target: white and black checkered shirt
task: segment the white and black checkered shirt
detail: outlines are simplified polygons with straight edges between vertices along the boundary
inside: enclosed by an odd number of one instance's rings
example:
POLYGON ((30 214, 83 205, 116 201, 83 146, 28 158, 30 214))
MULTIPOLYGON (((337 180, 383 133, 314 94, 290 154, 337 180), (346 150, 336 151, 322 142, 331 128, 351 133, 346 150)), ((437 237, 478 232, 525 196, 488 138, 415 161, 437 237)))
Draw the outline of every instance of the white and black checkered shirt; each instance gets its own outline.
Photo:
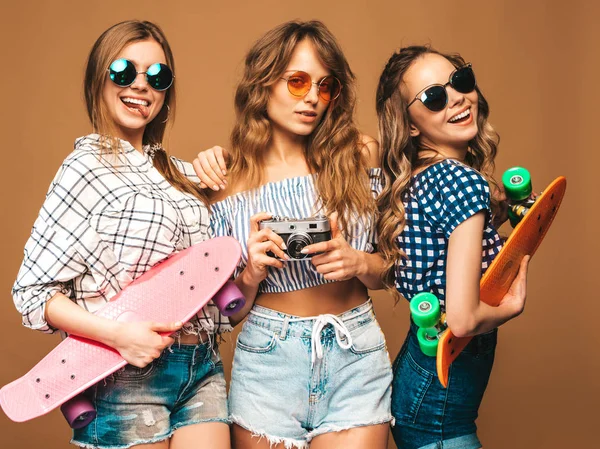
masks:
MULTIPOLYGON (((24 251, 24 258, 12 291, 16 307, 23 316, 23 324, 28 327, 50 333, 57 331, 45 321, 45 305, 57 292, 61 292, 90 312, 94 312, 139 276, 170 255, 208 238, 209 213, 203 203, 195 197, 177 190, 153 167, 151 154, 139 152, 127 142, 121 140, 122 152, 117 156, 101 152, 98 135, 92 134, 76 140, 74 151, 66 158, 51 184, 24 251)), ((231 330, 228 319, 220 315, 216 307, 211 302, 198 315, 196 326, 211 332, 222 332, 231 330)), ((200 182, 190 164, 171 157, 177 167, 194 182, 200 182)))
POLYGON ((443 307, 445 302, 447 246, 450 236, 456 227, 470 217, 481 211, 485 211, 486 215, 482 243, 482 275, 502 248, 502 242, 491 222, 490 195, 488 184, 484 177, 474 169, 455 160, 447 159, 430 167, 413 177, 403 200, 406 217, 406 226, 397 241, 399 246, 407 255, 408 259, 400 259, 396 266, 396 288, 408 301, 418 292, 430 292, 436 295, 443 307))

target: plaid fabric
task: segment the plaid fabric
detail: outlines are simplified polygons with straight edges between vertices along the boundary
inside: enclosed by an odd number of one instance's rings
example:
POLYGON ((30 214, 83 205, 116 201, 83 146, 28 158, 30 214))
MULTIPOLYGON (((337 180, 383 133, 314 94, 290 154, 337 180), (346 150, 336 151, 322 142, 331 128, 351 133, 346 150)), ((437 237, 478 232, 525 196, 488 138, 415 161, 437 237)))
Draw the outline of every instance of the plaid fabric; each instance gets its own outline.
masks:
POLYGON ((445 302, 446 270, 446 261, 448 241, 451 234, 456 227, 470 217, 481 211, 486 211, 486 216, 482 244, 482 275, 500 250, 503 243, 491 223, 490 195, 488 183, 482 175, 475 170, 455 160, 448 159, 431 166, 414 177, 403 201, 406 213, 406 226, 398 238, 398 245, 407 253, 407 259, 401 259, 396 266, 396 288, 408 301, 418 292, 430 292, 436 295, 443 306, 445 302))
MULTIPOLYGON (((248 259, 247 243, 250 230, 250 216, 263 211, 285 217, 306 218, 321 213, 314 175, 308 175, 267 183, 255 189, 238 193, 212 205, 212 213, 210 223, 212 232, 217 236, 233 236, 242 244, 242 258, 233 276, 238 276, 246 266, 248 259)), ((269 267, 266 279, 261 282, 258 289, 259 293, 274 293, 294 291, 333 282, 325 279, 316 269, 309 259, 288 261, 282 269, 269 267)), ((377 237, 373 217, 362 217, 352 222, 348 242, 353 248, 370 253, 376 251, 377 237)), ((369 173, 369 185, 374 198, 381 192, 381 168, 370 168, 369 173)))
MULTIPOLYGON (((121 141, 122 151, 119 155, 101 154, 98 135, 92 134, 76 140, 74 151, 66 158, 51 184, 24 251, 24 258, 12 291, 16 307, 22 315, 24 326, 50 333, 57 331, 45 322, 45 305, 57 292, 61 292, 90 312, 94 312, 135 279, 171 254, 208 238, 209 213, 203 203, 191 195, 178 191, 154 168, 150 153, 142 154, 125 141, 121 141)), ((211 302, 198 315, 195 325, 210 332, 220 332, 232 330, 227 320, 211 302)), ((199 182, 191 164, 172 158, 176 166, 194 182, 199 182)))

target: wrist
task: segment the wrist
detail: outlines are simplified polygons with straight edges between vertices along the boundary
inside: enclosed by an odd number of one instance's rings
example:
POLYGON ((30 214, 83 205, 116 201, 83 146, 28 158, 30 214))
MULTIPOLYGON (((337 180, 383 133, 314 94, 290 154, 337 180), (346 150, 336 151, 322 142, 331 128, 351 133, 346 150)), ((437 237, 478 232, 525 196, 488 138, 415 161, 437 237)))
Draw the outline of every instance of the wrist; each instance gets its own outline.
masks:
POLYGON ((123 325, 125 325, 121 322, 113 320, 105 320, 108 322, 104 323, 100 334, 97 340, 102 343, 115 349, 118 345, 119 338, 122 333, 123 325))
POLYGON ((363 251, 355 250, 358 259, 357 270, 357 277, 362 276, 363 276, 369 273, 369 259, 367 259, 371 256, 370 254, 363 251))
POLYGON ((258 288, 259 283, 260 285, 261 280, 257 280, 255 276, 251 273, 247 265, 241 273, 240 272, 239 278, 242 284, 245 286, 252 288, 258 288))

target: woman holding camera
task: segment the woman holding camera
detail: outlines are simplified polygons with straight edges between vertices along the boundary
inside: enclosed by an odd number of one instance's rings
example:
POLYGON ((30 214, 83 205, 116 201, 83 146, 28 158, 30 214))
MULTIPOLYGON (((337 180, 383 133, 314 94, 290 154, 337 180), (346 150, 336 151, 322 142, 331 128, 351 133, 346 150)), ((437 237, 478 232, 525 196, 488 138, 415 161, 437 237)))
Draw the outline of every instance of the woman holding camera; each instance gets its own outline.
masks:
POLYGON ((219 189, 217 184, 225 185, 224 166, 218 168, 215 148, 200 154, 193 164, 205 185, 216 187, 211 222, 215 235, 232 235, 244 244, 242 261, 235 274, 236 282, 248 299, 246 308, 231 321, 238 322, 249 315, 237 341, 230 391, 230 417, 233 423, 233 443, 236 448, 258 447, 297 448, 364 447, 384 449, 387 445, 392 373, 384 337, 374 315, 366 287, 380 287, 381 258, 373 253, 375 206, 372 190, 379 190, 379 169, 367 169, 378 164, 378 144, 372 139, 361 136, 354 124, 355 90, 354 77, 339 46, 329 30, 320 22, 289 22, 272 29, 256 42, 246 57, 244 74, 235 94, 237 119, 232 134, 227 188, 219 189), (224 175, 216 180, 206 175, 215 168, 224 175))

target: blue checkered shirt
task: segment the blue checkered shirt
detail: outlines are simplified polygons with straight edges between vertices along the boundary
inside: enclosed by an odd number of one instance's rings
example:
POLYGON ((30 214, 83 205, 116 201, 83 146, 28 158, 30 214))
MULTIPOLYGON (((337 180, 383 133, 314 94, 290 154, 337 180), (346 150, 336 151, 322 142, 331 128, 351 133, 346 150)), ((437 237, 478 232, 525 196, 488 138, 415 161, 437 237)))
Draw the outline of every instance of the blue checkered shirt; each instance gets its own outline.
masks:
POLYGON ((437 296, 443 307, 445 303, 446 271, 446 262, 449 237, 456 227, 470 217, 481 211, 486 212, 482 244, 482 275, 502 248, 502 242, 491 222, 490 195, 488 183, 482 175, 474 169, 455 160, 448 159, 431 166, 414 177, 403 201, 406 213, 406 226, 397 239, 398 246, 407 254, 407 259, 402 259, 396 264, 396 289, 409 301, 418 292, 431 292, 437 296))

